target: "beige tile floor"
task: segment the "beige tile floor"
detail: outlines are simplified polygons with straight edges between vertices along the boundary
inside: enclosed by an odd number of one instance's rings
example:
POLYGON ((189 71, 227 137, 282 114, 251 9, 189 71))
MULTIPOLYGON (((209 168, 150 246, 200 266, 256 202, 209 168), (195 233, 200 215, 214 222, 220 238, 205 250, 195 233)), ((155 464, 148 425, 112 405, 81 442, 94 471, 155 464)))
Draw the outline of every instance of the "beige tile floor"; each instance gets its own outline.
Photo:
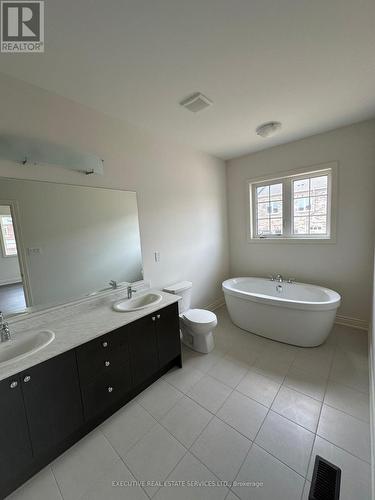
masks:
POLYGON ((10 497, 15 500, 79 500, 146 499, 150 497, 160 500, 200 499, 307 500, 315 454, 319 454, 342 468, 342 483, 341 500, 370 500, 370 455, 367 335, 363 332, 336 325, 327 342, 318 348, 308 349, 280 344, 243 331, 233 325, 224 307, 217 311, 219 323, 215 333, 216 348, 210 355, 201 355, 184 348, 184 368, 171 371, 33 478, 10 497), (262 482, 264 486, 234 486, 229 489, 224 481, 262 482), (206 486, 178 486, 177 481, 204 482, 206 486), (137 485, 137 481, 153 481, 157 484, 137 485), (160 487, 162 481, 170 481, 169 485, 160 487), (134 486, 123 486, 130 481, 136 482, 134 486))

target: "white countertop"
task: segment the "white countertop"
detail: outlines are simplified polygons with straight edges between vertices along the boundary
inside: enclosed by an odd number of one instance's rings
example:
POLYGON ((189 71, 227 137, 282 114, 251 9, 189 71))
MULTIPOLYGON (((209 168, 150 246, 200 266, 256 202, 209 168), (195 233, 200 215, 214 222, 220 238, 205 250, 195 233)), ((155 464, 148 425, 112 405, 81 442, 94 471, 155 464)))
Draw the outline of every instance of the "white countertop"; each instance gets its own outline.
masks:
POLYGON ((112 309, 113 303, 126 297, 126 290, 122 289, 103 296, 98 296, 82 301, 65 305, 38 313, 22 316, 9 321, 11 333, 13 338, 33 332, 44 330, 52 330, 55 334, 55 339, 47 346, 31 355, 0 367, 0 381, 78 346, 132 322, 162 308, 178 301, 181 297, 154 289, 141 290, 136 296, 140 296, 146 293, 159 293, 163 300, 156 304, 137 311, 127 312, 117 312, 112 309))

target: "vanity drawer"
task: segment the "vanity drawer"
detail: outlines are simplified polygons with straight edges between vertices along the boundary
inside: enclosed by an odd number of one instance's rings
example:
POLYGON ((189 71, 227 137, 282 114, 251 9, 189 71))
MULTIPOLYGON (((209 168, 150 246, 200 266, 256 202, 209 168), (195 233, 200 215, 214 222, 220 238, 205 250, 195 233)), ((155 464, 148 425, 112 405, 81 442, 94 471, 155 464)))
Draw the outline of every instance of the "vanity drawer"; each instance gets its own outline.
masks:
POLYGON ((105 373, 111 373, 130 365, 128 345, 122 345, 115 350, 110 348, 102 348, 91 350, 91 345, 89 350, 79 348, 77 351, 77 358, 79 374, 82 386, 89 384, 95 380, 99 376, 105 373))
POLYGON ((78 367, 81 383, 85 384, 92 381, 96 376, 102 372, 107 371, 122 364, 129 363, 127 332, 125 327, 93 340, 81 346, 76 349, 78 367))
POLYGON ((124 398, 131 389, 131 374, 129 365, 124 365, 118 369, 113 370, 109 373, 105 373, 97 377, 94 382, 82 388, 82 395, 85 420, 87 421, 92 419, 107 411, 114 404, 124 398))
POLYGON ((77 352, 79 352, 82 357, 86 356, 90 356, 93 354, 101 352, 107 352, 127 344, 128 343, 127 336, 127 327, 123 327, 114 331, 94 339, 82 345, 77 348, 77 352))

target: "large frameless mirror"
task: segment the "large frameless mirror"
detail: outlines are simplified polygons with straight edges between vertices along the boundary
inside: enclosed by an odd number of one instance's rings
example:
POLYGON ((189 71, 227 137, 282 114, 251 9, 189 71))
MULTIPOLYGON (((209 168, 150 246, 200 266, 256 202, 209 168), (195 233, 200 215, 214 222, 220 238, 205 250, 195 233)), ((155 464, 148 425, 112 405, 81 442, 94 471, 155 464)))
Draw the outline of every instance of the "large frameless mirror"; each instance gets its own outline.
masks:
POLYGON ((136 192, 24 180, 0 179, 0 310, 9 315, 68 301, 105 289, 111 280, 118 282, 134 282, 143 279, 141 247, 136 192))

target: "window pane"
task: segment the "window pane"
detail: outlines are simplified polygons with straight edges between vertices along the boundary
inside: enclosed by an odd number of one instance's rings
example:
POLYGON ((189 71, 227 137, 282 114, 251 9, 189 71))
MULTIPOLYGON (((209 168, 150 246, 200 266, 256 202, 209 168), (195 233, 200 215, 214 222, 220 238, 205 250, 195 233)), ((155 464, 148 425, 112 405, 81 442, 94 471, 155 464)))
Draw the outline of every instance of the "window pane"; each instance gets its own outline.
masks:
POLYGON ((256 189, 257 195, 257 201, 260 202, 269 201, 269 186, 261 186, 263 187, 259 187, 256 189))
POLYGON ((316 177, 311 178, 310 189, 311 192, 311 196, 327 195, 328 177, 329 176, 325 175, 324 176, 316 177))
POLYGON ((319 214, 326 214, 327 212, 327 197, 325 196, 319 196, 315 197, 311 197, 311 213, 312 215, 319 214))
POLYGON ((301 179, 293 181, 293 194, 295 198, 304 197, 308 197, 309 195, 309 180, 308 178, 306 179, 301 179))
POLYGON ((281 201, 279 202, 271 202, 270 207, 270 213, 271 217, 281 217, 282 215, 282 203, 281 201))
POLYGON ((267 234, 269 234, 270 230, 270 223, 269 219, 265 219, 261 220, 258 220, 258 232, 257 230, 258 235, 267 234))
POLYGON ((309 218, 310 217, 307 216, 303 217, 295 217, 294 220, 294 233, 297 234, 308 234, 309 230, 309 218))
POLYGON ((270 226, 271 234, 276 234, 281 235, 282 233, 282 219, 280 218, 275 218, 270 220, 270 226))
POLYGON ((256 187, 256 220, 257 228, 256 232, 258 236, 267 235, 277 235, 282 234, 282 215, 283 209, 282 205, 283 183, 278 183, 265 186, 256 187), (270 222, 274 220, 275 218, 275 222, 270 222))
POLYGON ((14 230, 13 226, 12 217, 10 216, 1 216, 1 227, 3 243, 4 248, 5 256, 17 256, 17 250, 14 230))
POLYGON ((327 226, 326 217, 324 216, 312 216, 310 222, 310 234, 326 234, 327 232, 327 226))
POLYGON ((274 184, 270 186, 270 199, 273 201, 281 200, 282 198, 282 185, 281 183, 279 184, 274 184))
POLYGON ((270 214, 271 210, 270 204, 267 202, 265 203, 261 202, 263 203, 258 203, 257 212, 257 217, 260 219, 264 218, 268 218, 270 214))
POLYGON ((310 210, 310 202, 309 198, 298 198, 294 200, 294 212, 295 216, 308 214, 310 210))

